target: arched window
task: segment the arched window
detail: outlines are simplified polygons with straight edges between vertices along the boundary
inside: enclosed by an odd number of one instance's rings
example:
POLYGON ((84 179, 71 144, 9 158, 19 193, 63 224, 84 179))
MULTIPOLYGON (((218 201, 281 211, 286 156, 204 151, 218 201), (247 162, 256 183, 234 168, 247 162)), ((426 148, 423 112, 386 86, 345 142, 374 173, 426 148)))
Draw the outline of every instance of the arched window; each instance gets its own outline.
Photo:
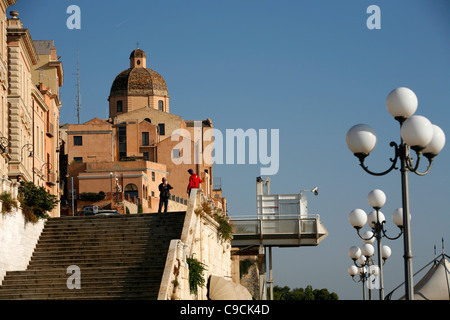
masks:
POLYGON ((164 111, 164 102, 161 100, 159 100, 158 103, 158 110, 160 111, 164 111))
POLYGON ((126 185, 124 192, 126 197, 128 194, 130 198, 135 197, 137 198, 138 196, 138 189, 136 185, 134 184, 130 184, 126 185))

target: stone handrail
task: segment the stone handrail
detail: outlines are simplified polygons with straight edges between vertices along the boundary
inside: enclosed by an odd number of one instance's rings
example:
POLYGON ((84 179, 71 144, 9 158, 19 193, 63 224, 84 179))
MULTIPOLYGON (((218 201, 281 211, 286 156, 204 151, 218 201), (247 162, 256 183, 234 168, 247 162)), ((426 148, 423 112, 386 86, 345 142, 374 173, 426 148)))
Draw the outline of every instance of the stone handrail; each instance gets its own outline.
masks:
POLYGON ((202 299, 206 297, 206 290, 200 289, 197 296, 190 295, 189 286, 189 269, 187 263, 186 258, 192 256, 203 263, 206 263, 208 267, 207 273, 223 275, 224 272, 229 277, 229 272, 222 270, 229 270, 228 262, 231 266, 231 241, 220 242, 212 233, 216 233, 219 225, 213 217, 214 213, 220 214, 224 214, 222 210, 214 205, 213 201, 206 198, 201 189, 192 189, 187 209, 181 237, 181 239, 176 239, 171 241, 158 297, 159 300, 167 300, 171 299, 176 300, 202 299), (215 267, 208 257, 203 256, 203 252, 207 251, 207 245, 221 246, 224 256, 225 266, 222 268, 215 267))
POLYGON ((189 235, 194 233, 191 231, 197 223, 197 218, 195 213, 195 209, 197 200, 197 190, 193 189, 190 196, 190 200, 189 200, 182 232, 181 239, 171 240, 169 248, 158 297, 158 300, 172 300, 183 299, 179 294, 185 291, 183 278, 186 278, 186 272, 187 268, 186 257, 193 240, 189 235))

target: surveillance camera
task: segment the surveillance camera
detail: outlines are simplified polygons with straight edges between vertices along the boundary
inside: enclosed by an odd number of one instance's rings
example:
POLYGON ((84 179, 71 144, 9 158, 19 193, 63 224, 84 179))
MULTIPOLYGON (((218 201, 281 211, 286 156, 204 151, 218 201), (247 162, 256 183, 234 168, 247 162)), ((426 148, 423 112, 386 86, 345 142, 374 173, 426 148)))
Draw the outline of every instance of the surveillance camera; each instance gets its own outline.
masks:
POLYGON ((312 191, 314 194, 315 195, 317 196, 319 191, 318 188, 319 187, 315 187, 312 191))

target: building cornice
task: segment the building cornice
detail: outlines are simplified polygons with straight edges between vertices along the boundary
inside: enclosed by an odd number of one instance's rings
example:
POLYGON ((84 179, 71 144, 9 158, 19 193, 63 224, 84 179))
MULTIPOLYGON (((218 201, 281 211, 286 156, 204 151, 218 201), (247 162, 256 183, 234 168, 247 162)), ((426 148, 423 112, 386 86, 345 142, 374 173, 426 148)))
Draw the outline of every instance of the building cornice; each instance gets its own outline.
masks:
POLYGON ((16 0, 1 0, 4 7, 5 5, 5 8, 9 8, 8 7, 13 5, 18 1, 16 0))
POLYGON ((100 130, 96 131, 90 130, 88 131, 67 131, 67 134, 70 135, 78 135, 95 134, 110 134, 114 132, 111 130, 100 130))
POLYGON ((64 75, 62 63, 62 61, 49 61, 48 66, 53 67, 55 67, 57 71, 59 83, 60 88, 63 85, 64 75))
POLYGON ((39 61, 39 57, 36 50, 34 45, 30 34, 28 29, 24 28, 16 28, 8 27, 7 30, 7 34, 8 42, 13 41, 23 41, 23 43, 25 47, 27 52, 27 56, 32 65, 36 65, 39 61))
MULTIPOLYGON (((42 94, 37 88, 33 86, 33 88, 31 91, 32 98, 34 98, 34 100, 39 102, 38 105, 42 108, 44 112, 47 112, 49 110, 47 105, 44 100, 42 96, 42 94)), ((35 113, 35 110, 34 111, 35 113)))

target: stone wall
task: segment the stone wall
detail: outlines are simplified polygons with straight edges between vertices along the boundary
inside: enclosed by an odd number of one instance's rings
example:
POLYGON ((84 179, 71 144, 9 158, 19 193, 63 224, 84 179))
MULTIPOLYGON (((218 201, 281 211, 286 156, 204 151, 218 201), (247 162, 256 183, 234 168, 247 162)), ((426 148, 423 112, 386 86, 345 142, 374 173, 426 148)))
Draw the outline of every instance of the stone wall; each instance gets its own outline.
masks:
MULTIPOLYGON (((26 269, 40 235, 44 227, 44 220, 40 220, 35 224, 26 221, 21 209, 22 208, 14 209, 8 213, 1 213, 2 202, 0 200, 0 286, 7 271, 21 271, 26 269)), ((11 186, 10 188, 13 199, 16 199, 17 193, 17 186, 11 186)), ((4 187, 5 182, 0 186, 4 187)))
POLYGON ((224 240, 219 237, 218 230, 219 225, 213 216, 214 212, 224 214, 220 209, 214 206, 214 202, 206 199, 201 189, 191 191, 191 193, 181 239, 175 239, 171 242, 164 272, 158 299, 161 300, 207 300, 207 287, 199 288, 197 295, 191 294, 189 288, 189 270, 186 258, 192 257, 203 263, 207 268, 203 274, 206 284, 210 275, 222 277, 231 281, 232 275, 231 240, 224 240), (206 207, 212 210, 205 210, 206 207))

